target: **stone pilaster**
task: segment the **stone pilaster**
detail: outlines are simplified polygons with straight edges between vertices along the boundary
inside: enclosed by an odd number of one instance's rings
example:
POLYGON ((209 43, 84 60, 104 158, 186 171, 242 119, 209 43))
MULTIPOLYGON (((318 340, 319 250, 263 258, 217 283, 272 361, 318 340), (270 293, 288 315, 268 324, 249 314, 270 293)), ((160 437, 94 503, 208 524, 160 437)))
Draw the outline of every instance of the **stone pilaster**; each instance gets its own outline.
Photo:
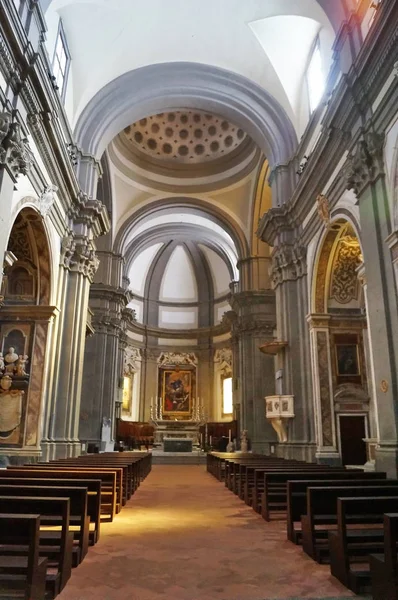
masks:
POLYGON ((374 390, 377 412, 378 430, 377 434, 378 442, 376 450, 376 470, 387 470, 389 476, 398 476, 398 413, 397 409, 398 387, 398 311, 393 262, 390 248, 387 241, 391 231, 391 219, 383 163, 383 135, 370 131, 362 135, 348 159, 346 171, 348 189, 353 189, 358 199, 361 225, 361 241, 366 268, 367 290, 367 303, 371 351, 373 358, 374 380, 374 390))
MULTIPOLYGON (((275 246, 272 255, 272 282, 276 297, 277 330, 276 335, 277 339, 287 344, 281 349, 276 358, 276 366, 278 386, 277 394, 294 395, 294 409, 295 417, 289 420, 288 427, 288 442, 278 445, 278 453, 287 458, 297 458, 305 460, 313 460, 315 450, 314 409, 312 398, 310 344, 306 315, 308 310, 308 291, 306 253, 306 248, 299 243, 281 243, 275 246)), ((279 234, 278 238, 283 237, 279 234)))
POLYGON ((99 251, 100 266, 90 289, 89 304, 93 315, 92 322, 95 333, 87 339, 85 353, 79 434, 81 441, 89 443, 100 443, 103 420, 111 420, 113 434, 115 433, 116 411, 116 405, 119 400, 120 383, 123 372, 123 349, 126 345, 126 320, 130 313, 125 311, 131 295, 125 287, 118 286, 118 281, 122 281, 123 258, 119 255, 109 252, 99 251))
POLYGON ((227 316, 231 324, 234 378, 234 405, 239 407, 239 424, 241 429, 247 429, 253 451, 270 454, 270 444, 276 442, 276 436, 272 427, 265 418, 265 395, 272 395, 275 391, 275 384, 274 361, 273 357, 262 355, 258 348, 265 342, 273 339, 273 334, 275 326, 275 293, 271 290, 257 290, 245 291, 233 290, 230 301, 233 310, 227 316))
POLYGON ((42 447, 44 459, 79 455, 81 448, 79 437, 79 423, 83 373, 84 367, 84 356, 90 285, 98 266, 98 259, 95 252, 94 238, 108 230, 109 224, 104 206, 99 202, 82 195, 77 198, 73 208, 74 213, 73 228, 62 241, 60 266, 58 280, 58 305, 60 309, 60 315, 54 326, 54 334, 50 365, 50 375, 43 419, 43 436, 42 447))

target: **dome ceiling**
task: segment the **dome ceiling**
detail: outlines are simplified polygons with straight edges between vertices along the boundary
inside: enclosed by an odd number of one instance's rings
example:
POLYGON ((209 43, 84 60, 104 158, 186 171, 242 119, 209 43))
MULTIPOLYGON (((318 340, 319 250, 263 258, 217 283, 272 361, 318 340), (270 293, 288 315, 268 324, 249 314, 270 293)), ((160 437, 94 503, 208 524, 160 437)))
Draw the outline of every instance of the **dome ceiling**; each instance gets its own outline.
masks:
POLYGON ((189 164, 208 162, 230 154, 243 144, 248 136, 243 130, 221 117, 197 110, 193 111, 188 110, 156 114, 143 119, 125 128, 124 133, 129 143, 136 150, 156 159, 162 159, 176 163, 189 164))

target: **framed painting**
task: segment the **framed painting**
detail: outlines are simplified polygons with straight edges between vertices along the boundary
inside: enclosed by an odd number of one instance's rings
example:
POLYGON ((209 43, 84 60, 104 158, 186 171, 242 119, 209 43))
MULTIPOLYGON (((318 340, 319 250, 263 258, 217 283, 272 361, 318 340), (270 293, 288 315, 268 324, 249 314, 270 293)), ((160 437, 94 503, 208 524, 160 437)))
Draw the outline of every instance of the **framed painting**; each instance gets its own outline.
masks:
POLYGON ((196 389, 196 368, 188 365, 185 365, 180 367, 176 366, 164 367, 159 368, 159 379, 160 395, 162 402, 162 407, 163 417, 178 418, 178 417, 187 418, 192 415, 193 398, 195 397, 196 389))
POLYGON ((336 344, 336 351, 337 373, 339 377, 345 377, 360 376, 360 368, 358 346, 357 344, 351 344, 336 344))

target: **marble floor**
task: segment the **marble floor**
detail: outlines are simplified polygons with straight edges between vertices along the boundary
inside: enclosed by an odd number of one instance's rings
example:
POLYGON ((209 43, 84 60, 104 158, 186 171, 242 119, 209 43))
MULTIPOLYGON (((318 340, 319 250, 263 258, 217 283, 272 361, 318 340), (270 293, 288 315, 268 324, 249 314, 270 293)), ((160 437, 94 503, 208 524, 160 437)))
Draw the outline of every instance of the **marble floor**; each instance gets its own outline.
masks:
POLYGON ((316 564, 303 553, 301 549, 286 541, 285 524, 282 520, 267 523, 206 472, 205 466, 183 466, 155 465, 151 473, 113 523, 103 524, 99 543, 90 550, 83 563, 72 572, 72 576, 63 592, 57 597, 61 600, 252 600, 299 598, 346 598, 354 596, 330 575, 329 567, 316 564))

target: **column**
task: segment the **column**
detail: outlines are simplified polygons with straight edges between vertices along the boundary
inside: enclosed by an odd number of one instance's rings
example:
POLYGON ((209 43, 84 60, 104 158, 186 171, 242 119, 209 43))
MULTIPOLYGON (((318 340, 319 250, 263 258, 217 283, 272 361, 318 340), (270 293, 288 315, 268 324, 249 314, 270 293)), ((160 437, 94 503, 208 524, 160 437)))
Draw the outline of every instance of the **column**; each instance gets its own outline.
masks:
POLYGON ((50 373, 43 422, 43 436, 42 447, 44 459, 74 456, 78 455, 81 449, 79 430, 80 408, 84 367, 84 356, 90 287, 99 263, 95 251, 94 238, 109 229, 109 223, 104 205, 83 195, 79 197, 79 211, 76 211, 70 234, 62 239, 60 268, 58 279, 58 305, 60 309, 60 314, 54 326, 54 339, 49 368, 50 373))
POLYGON ((126 320, 128 314, 123 313, 130 300, 131 295, 127 288, 128 281, 124 282, 122 275, 124 262, 122 256, 108 251, 98 251, 97 256, 100 262, 100 266, 90 287, 89 301, 94 332, 87 340, 85 350, 79 434, 81 441, 100 445, 102 440, 101 436, 104 419, 111 422, 111 431, 115 434, 115 414, 116 404, 119 400, 123 367, 123 356, 120 349, 125 339, 126 320))
POLYGON ((276 442, 276 434, 265 416, 265 396, 275 393, 275 383, 274 360, 272 356, 264 356, 258 348, 267 341, 274 339, 275 319, 275 294, 270 288, 268 273, 270 258, 250 257, 238 263, 240 274, 240 283, 233 287, 230 302, 233 311, 227 315, 231 325, 234 373, 234 405, 240 405, 239 417, 241 430, 246 429, 254 452, 270 454, 270 445, 276 442))
POLYGON ((369 326, 369 338, 370 350, 373 358, 374 378, 374 392, 377 411, 378 431, 378 441, 376 449, 376 470, 386 470, 390 477, 398 477, 398 413, 397 409, 398 387, 398 311, 393 262, 390 248, 387 241, 391 233, 391 218, 383 162, 383 136, 374 132, 367 132, 362 135, 349 157, 346 172, 348 189, 353 189, 358 199, 361 225, 361 241, 366 268, 367 290, 367 303, 369 326))

